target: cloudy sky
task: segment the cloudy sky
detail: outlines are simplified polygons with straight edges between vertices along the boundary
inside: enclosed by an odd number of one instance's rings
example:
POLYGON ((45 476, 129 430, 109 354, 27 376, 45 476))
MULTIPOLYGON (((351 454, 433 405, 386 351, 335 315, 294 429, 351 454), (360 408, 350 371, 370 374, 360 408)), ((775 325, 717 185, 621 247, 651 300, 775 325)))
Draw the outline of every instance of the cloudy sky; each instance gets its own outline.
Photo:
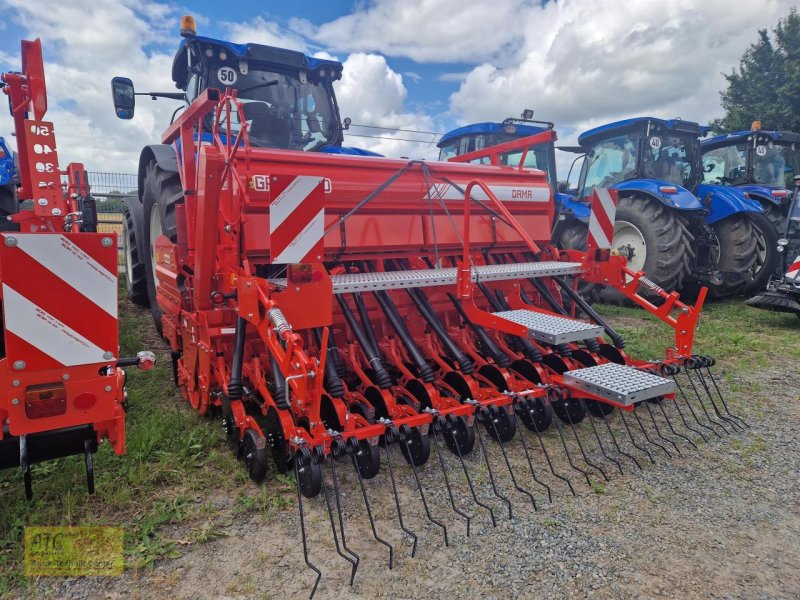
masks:
MULTIPOLYGON (((117 74, 131 77, 139 91, 172 91, 171 59, 179 41, 180 14, 194 14, 200 35, 280 46, 341 60, 345 64, 343 79, 336 84, 341 113, 359 124, 437 133, 471 122, 517 116, 525 108, 534 108, 538 118, 555 122, 562 142, 569 145, 581 131, 605 122, 635 116, 679 117, 704 123, 720 115, 719 92, 724 86, 723 72, 729 72, 762 27, 772 29, 794 3, 790 0, 757 0, 733 3, 729 0, 364 0, 294 0, 162 2, 147 0, 0 0, 0 69, 19 70, 19 38, 43 39, 50 106, 47 119, 54 121, 61 162, 82 161, 92 170, 133 172, 141 146, 157 141, 176 105, 173 101, 140 99, 134 121, 116 120, 110 98, 110 79, 117 74)), ((361 136, 349 136, 345 143, 393 156, 436 157, 435 134, 354 128, 361 136)), ((8 137, 12 123, 6 111, 0 111, 0 134, 8 137)))

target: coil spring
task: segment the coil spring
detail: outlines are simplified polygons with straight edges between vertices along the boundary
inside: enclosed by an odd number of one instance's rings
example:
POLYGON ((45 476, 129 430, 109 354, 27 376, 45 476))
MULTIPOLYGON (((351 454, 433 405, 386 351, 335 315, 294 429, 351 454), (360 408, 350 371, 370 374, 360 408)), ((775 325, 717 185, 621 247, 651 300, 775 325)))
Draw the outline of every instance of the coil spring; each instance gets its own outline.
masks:
POLYGON ((275 328, 279 335, 283 335, 283 333, 292 331, 291 326, 286 319, 281 310, 276 307, 270 309, 267 313, 268 318, 275 328))

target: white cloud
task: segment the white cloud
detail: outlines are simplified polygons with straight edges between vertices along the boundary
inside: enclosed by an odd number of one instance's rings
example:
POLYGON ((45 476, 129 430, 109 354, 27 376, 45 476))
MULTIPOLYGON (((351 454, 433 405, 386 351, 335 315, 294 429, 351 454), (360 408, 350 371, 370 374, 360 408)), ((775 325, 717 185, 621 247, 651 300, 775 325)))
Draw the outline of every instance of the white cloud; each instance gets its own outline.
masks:
POLYGON ((253 19, 243 22, 222 22, 223 27, 228 33, 227 39, 236 43, 256 43, 304 52, 308 52, 306 41, 301 36, 288 31, 275 21, 268 21, 259 15, 253 19))

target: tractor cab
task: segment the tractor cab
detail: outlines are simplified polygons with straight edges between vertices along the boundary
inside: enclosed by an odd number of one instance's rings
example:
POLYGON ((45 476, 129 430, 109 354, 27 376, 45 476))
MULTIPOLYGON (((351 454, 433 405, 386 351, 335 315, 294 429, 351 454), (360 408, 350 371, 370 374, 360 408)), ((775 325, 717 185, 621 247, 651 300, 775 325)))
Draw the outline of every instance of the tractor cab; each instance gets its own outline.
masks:
POLYGON ((780 131, 762 131, 757 120, 751 130, 716 136, 701 143, 704 181, 717 184, 737 187, 761 204, 767 216, 780 230, 789 213, 795 176, 800 175, 800 133, 780 131))
POLYGON ((652 193, 663 196, 668 194, 673 202, 681 208, 699 210, 702 206, 691 192, 702 180, 699 143, 698 137, 707 133, 709 129, 695 123, 678 119, 666 120, 643 117, 611 123, 583 133, 579 138, 579 143, 586 153, 579 181, 579 198, 588 199, 594 187, 612 187, 629 188, 633 186, 642 186, 652 193))

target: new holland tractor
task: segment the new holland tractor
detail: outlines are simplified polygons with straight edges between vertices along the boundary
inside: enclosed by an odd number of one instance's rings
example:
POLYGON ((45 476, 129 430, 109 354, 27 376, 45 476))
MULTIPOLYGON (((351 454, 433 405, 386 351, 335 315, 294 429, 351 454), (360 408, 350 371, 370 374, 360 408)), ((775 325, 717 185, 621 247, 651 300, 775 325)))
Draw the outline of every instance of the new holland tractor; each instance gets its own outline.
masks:
MULTIPOLYGON (((17 211, 18 202, 16 195, 16 190, 18 182, 18 177, 16 172, 15 159, 14 155, 10 150, 7 145, 4 138, 0 136, 0 218, 11 215, 17 211)), ((7 223, 0 222, 0 230, 7 226, 7 223)))
MULTIPOLYGON (((220 413, 227 443, 256 483, 267 479, 269 457, 278 470, 294 474, 303 558, 315 575, 312 596, 322 575, 309 550, 309 511, 324 510, 337 555, 351 566, 351 584, 361 561, 348 544, 353 532, 344 502, 361 499, 373 538, 387 550, 390 568, 395 552, 370 508, 381 480, 393 498, 392 517, 416 548, 417 535, 404 510, 426 518, 448 545, 448 524, 425 492, 434 479, 447 488, 453 513, 468 527, 475 515, 462 508, 467 499, 495 526, 500 515, 484 498, 491 480, 494 497, 512 517, 512 501, 502 490, 511 485, 533 508, 550 489, 537 478, 532 456, 544 456, 554 477, 574 492, 572 483, 548 461, 558 451, 580 477, 609 478, 606 470, 678 453, 692 438, 677 432, 679 418, 703 438, 746 428, 727 408, 717 390, 710 357, 694 355, 691 348, 705 288, 694 307, 665 292, 606 247, 590 244, 586 252, 560 250, 549 243, 555 208, 551 189, 542 171, 499 166, 417 161, 323 151, 341 146, 342 129, 332 84, 342 77, 342 64, 260 44, 236 44, 196 35, 193 19, 185 17, 171 75, 185 104, 157 142, 141 150, 137 216, 126 225, 137 248, 154 318, 172 351, 175 380, 184 398, 201 415, 220 413), (609 285, 674 329, 674 343, 658 361, 640 361, 624 352, 624 339, 583 300, 577 288, 581 281, 609 285), (357 481, 357 494, 342 493, 340 471, 346 466, 357 481), (659 295, 658 307, 640 294, 643 289, 659 295), (501 454, 505 470, 489 459, 490 450, 501 454), (510 460, 512 439, 525 451, 510 460), (415 501, 397 488, 411 483, 415 501), (383 467, 389 476, 367 486, 383 467), (408 469, 399 469, 395 451, 402 455, 408 469), (528 452, 534 442, 542 455, 528 452)), ((130 78, 114 78, 112 86, 116 115, 128 119, 135 113, 135 91, 130 78)))
POLYGON ((760 203, 767 217, 780 231, 788 216, 791 202, 794 177, 800 173, 800 134, 786 131, 763 131, 759 121, 755 121, 750 131, 743 131, 715 136, 701 142, 704 181, 715 184, 733 186, 745 193, 752 199, 760 203))

